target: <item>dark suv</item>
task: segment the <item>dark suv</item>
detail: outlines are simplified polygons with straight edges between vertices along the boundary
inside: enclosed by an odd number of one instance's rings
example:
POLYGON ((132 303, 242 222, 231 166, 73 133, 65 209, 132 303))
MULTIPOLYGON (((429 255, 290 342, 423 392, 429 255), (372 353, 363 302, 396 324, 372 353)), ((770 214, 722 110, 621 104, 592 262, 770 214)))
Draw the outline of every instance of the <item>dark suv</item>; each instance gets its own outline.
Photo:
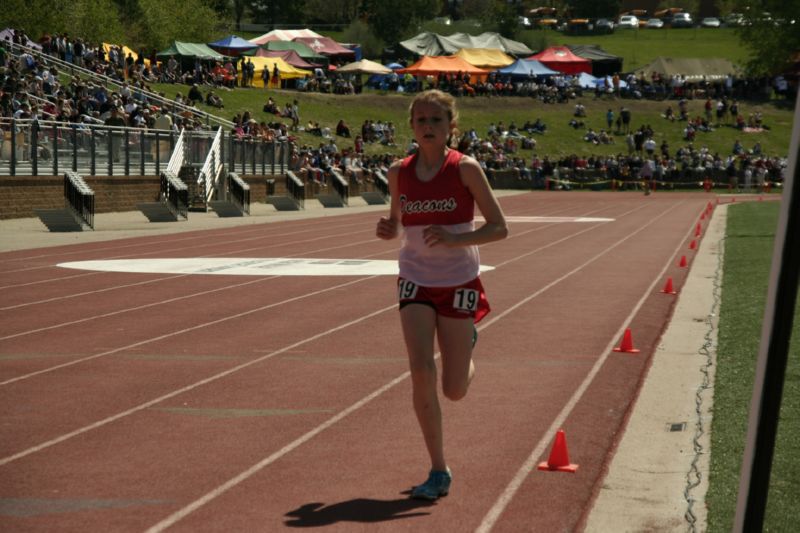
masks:
POLYGON ((673 14, 671 21, 671 26, 674 28, 693 28, 694 24, 690 13, 682 12, 673 14))

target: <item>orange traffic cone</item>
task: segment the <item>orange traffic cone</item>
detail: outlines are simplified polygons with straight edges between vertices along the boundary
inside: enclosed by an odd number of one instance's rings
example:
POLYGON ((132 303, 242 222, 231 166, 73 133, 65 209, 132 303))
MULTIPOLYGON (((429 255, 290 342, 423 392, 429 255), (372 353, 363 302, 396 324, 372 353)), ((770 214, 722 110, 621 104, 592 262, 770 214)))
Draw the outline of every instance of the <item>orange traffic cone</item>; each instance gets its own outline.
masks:
POLYGON ((612 350, 616 352, 633 353, 638 353, 641 351, 633 347, 632 336, 630 328, 626 328, 621 345, 618 347, 612 350))
POLYGON ((694 250, 696 249, 697 245, 696 240, 694 239, 690 242, 689 249, 694 250))
POLYGON ((700 219, 701 221, 705 219, 706 212, 704 210, 701 214, 700 219))
POLYGON ((539 470, 575 473, 578 467, 578 464, 570 464, 570 463, 564 430, 558 430, 555 441, 551 450, 548 461, 540 463, 537 468, 539 470))
POLYGON ((700 223, 697 223, 695 230, 695 235, 696 237, 701 235, 702 231, 702 227, 700 223))
POLYGON ((668 277, 664 287, 660 292, 667 294, 676 294, 676 292, 673 287, 673 281, 671 277, 668 277))
POLYGON ((682 267, 687 267, 688 263, 685 255, 684 254, 681 258, 678 266, 684 268, 682 267))

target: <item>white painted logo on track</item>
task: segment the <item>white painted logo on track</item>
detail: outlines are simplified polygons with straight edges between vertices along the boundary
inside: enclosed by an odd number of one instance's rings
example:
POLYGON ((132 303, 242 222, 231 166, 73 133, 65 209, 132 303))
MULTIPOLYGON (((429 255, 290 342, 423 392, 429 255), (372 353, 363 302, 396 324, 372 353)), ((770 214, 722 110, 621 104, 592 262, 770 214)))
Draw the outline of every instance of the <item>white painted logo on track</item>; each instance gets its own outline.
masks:
MULTIPOLYGON (((346 276, 399 275, 398 261, 390 260, 339 259, 292 258, 157 258, 151 259, 99 260, 60 263, 56 266, 64 268, 110 272, 138 273, 263 276, 271 275, 288 276, 346 276)), ((494 270, 491 266, 481 265, 480 271, 494 270)))

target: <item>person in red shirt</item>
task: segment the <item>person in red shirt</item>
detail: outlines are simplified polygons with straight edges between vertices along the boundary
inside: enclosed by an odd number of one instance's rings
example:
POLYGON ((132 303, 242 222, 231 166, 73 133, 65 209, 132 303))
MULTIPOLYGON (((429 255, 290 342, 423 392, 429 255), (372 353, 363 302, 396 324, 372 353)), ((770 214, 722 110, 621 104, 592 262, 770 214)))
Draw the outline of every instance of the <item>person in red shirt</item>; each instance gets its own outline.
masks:
POLYGON ((479 276, 480 267, 478 245, 506 238, 508 232, 505 217, 478 162, 449 147, 458 137, 456 128, 458 115, 453 97, 439 90, 430 90, 416 95, 409 108, 410 122, 418 147, 416 153, 392 165, 387 174, 391 196, 390 215, 379 219, 376 229, 377 237, 388 240, 398 236, 402 227, 404 237, 399 256, 398 292, 401 323, 410 365, 413 404, 431 462, 428 480, 412 489, 411 498, 434 500, 449 493, 452 475, 445 458, 443 442, 442 416, 438 397, 434 339, 438 339, 438 347, 441 354, 442 384, 444 395, 455 402, 466 395, 475 371, 472 353, 477 331, 474 327, 490 310, 479 276), (476 203, 486 221, 476 228, 473 215, 476 203))

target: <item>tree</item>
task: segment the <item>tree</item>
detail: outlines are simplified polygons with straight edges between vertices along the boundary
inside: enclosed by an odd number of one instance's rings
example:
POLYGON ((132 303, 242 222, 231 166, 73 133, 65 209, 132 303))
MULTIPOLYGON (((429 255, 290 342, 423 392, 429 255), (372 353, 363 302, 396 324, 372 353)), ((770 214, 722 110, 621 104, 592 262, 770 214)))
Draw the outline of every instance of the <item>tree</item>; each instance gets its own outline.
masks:
POLYGON ((324 23, 337 24, 349 24, 357 19, 362 4, 361 0, 306 0, 306 12, 309 13, 309 17, 324 23))
POLYGON ((588 18, 592 19, 603 18, 615 18, 621 9, 622 0, 572 0, 570 4, 574 18, 588 18))
POLYGON ((418 21, 427 19, 441 11, 441 0, 405 0, 400 8, 393 2, 386 2, 382 0, 365 0, 364 7, 368 22, 374 34, 385 41, 388 46, 394 46, 409 30, 413 30, 414 24, 418 21))
POLYGON ((782 72, 793 62, 793 58, 800 49, 800 32, 797 27, 800 20, 796 20, 800 11, 800 0, 763 0, 758 7, 746 5, 751 3, 738 3, 736 11, 744 14, 750 24, 738 28, 738 34, 743 42, 752 52, 746 68, 751 75, 768 75, 782 72), (763 13, 770 13, 769 18, 763 13))
POLYGON ((256 23, 269 24, 301 24, 304 22, 305 4, 305 0, 255 0, 250 2, 250 10, 256 23))
POLYGON ((673 7, 681 8, 684 11, 696 15, 698 12, 700 0, 661 0, 658 5, 658 9, 665 9, 673 7))

